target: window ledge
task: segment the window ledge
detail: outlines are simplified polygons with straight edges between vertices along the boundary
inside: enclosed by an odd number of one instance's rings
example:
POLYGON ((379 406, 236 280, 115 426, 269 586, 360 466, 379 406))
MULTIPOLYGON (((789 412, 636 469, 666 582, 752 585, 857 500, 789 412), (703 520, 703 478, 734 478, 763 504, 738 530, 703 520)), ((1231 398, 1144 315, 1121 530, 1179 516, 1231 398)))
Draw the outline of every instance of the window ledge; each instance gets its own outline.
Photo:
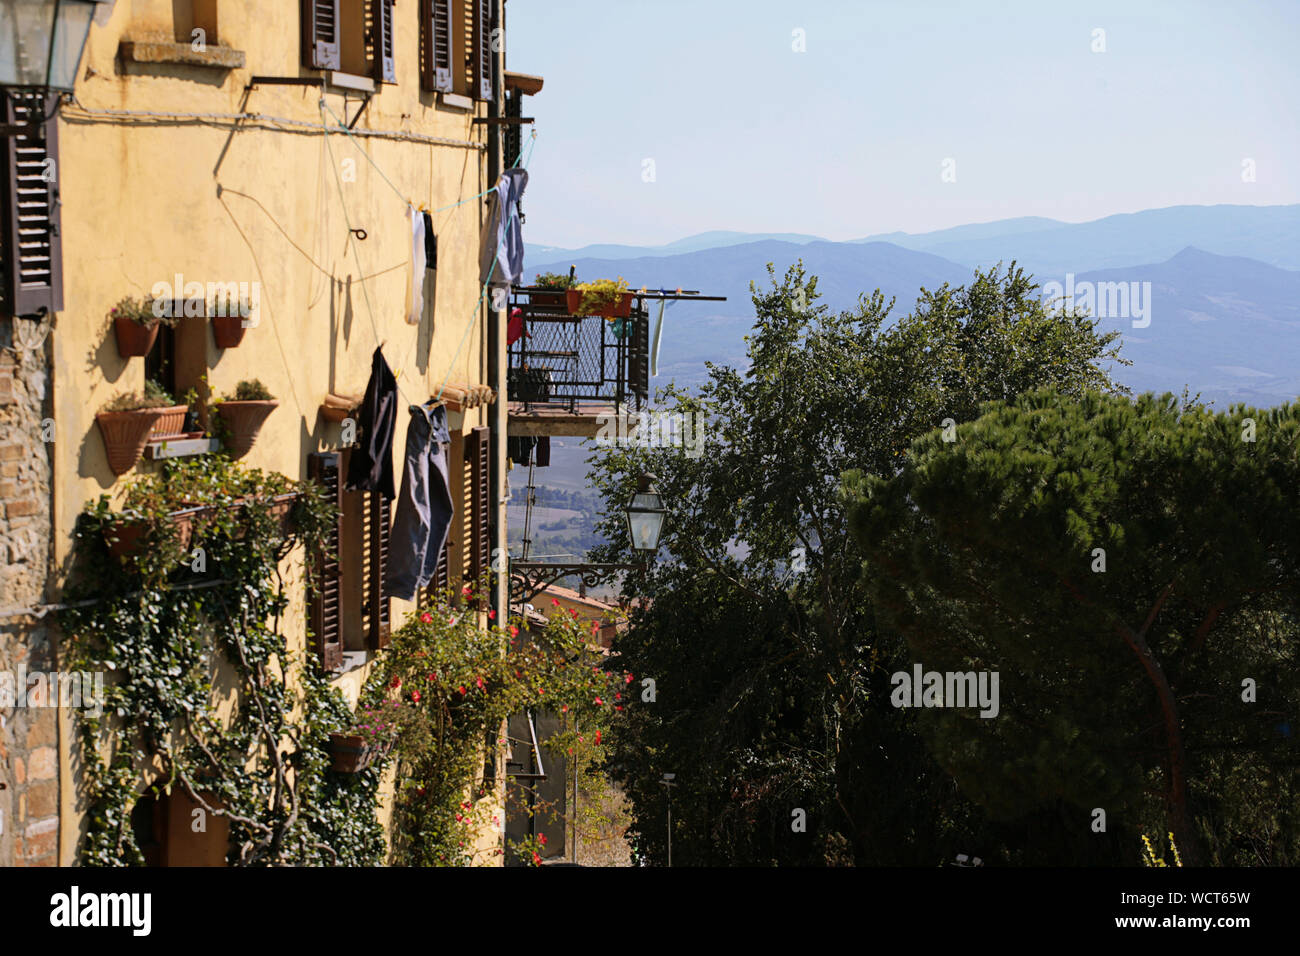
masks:
POLYGON ((123 40, 118 51, 124 61, 140 63, 171 64, 201 67, 222 70, 243 68, 245 64, 245 52, 221 45, 208 45, 201 51, 196 51, 187 43, 123 40))
POLYGON ((376 84, 373 78, 365 76, 336 71, 326 71, 327 85, 331 87, 351 90, 373 94, 376 90, 376 84))
POLYGON ((470 97, 459 94, 442 92, 438 94, 438 101, 439 105, 445 108, 467 111, 473 111, 475 106, 475 101, 470 97))
POLYGON ((344 651, 342 656, 343 662, 341 668, 331 676, 338 677, 356 670, 363 668, 368 663, 369 657, 369 652, 364 650, 357 651, 344 651))
POLYGON ((220 447, 220 440, 209 438, 172 438, 168 439, 151 440, 146 446, 144 456, 151 460, 158 460, 197 456, 217 451, 220 447))

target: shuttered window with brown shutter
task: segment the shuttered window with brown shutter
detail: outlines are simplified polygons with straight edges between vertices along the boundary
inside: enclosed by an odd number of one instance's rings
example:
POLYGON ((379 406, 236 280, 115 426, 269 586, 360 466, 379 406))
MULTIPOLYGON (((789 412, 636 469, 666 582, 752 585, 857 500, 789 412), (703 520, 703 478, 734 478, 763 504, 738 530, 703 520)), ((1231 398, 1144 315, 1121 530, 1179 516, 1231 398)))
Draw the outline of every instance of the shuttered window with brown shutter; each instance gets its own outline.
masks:
POLYGON ((396 83, 395 57, 394 48, 395 47, 393 10, 394 0, 375 0, 372 24, 375 74, 374 78, 379 82, 396 83))
POLYGON ((343 661, 343 646, 341 622, 341 586, 339 560, 339 548, 342 536, 342 495, 340 475, 340 456, 335 452, 312 453, 308 460, 308 475, 322 484, 339 509, 339 517, 315 556, 309 600, 312 647, 325 671, 339 670, 343 661))
POLYGON ((423 88, 430 91, 453 92, 453 85, 451 0, 420 0, 421 38, 423 52, 421 73, 423 88))
POLYGON ((368 644, 371 649, 380 649, 388 646, 391 633, 391 602, 386 582, 390 540, 391 514, 391 501, 378 491, 366 492, 367 506, 368 542, 366 568, 366 594, 365 621, 368 644))
POLYGON ((491 532, 490 457, 491 449, 490 430, 486 427, 476 427, 471 431, 467 451, 471 460, 470 479, 472 484, 469 538, 470 562, 469 566, 471 581, 477 589, 491 566, 491 532))
POLYGON ((492 100, 492 52, 491 48, 492 12, 493 4, 492 0, 473 0, 472 59, 473 95, 475 99, 487 101, 492 100))
POLYGON ((3 309, 11 315, 31 315, 63 309, 59 199, 58 138, 57 118, 52 117, 53 100, 29 91, 12 91, 3 95, 3 118, 6 123, 28 123, 37 120, 36 130, 0 139, 5 157, 5 176, 1 191, 3 212, 3 309))
POLYGON ((301 0, 302 51, 304 66, 319 69, 341 69, 340 25, 341 21, 340 0, 301 0))

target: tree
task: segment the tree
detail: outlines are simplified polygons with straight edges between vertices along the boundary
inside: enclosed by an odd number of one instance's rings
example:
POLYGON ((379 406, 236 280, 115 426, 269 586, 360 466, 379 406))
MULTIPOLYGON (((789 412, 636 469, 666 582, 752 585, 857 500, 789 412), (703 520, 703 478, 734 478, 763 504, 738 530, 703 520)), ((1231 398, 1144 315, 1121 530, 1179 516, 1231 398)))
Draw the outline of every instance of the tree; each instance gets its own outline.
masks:
POLYGON ((671 510, 661 546, 666 560, 627 577, 624 594, 639 600, 629 632, 615 642, 621 668, 656 681, 656 700, 630 706, 615 756, 635 813, 639 845, 656 862, 665 858, 663 771, 678 774, 673 797, 674 857, 681 863, 938 863, 957 834, 968 832, 975 812, 927 753, 907 722, 868 688, 903 646, 896 638, 880 635, 859 574, 863 555, 849 534, 839 475, 852 467, 893 475, 911 440, 948 420, 969 421, 984 401, 1013 397, 1024 389, 1052 384, 1067 395, 1112 386, 1105 365, 1119 360, 1115 333, 1100 335, 1084 314, 1050 314, 1035 294, 1036 286, 1020 270, 977 272, 970 286, 922 292, 914 311, 887 328, 890 304, 878 292, 838 315, 817 302, 816 282, 797 264, 763 293, 751 286, 757 321, 748 339, 749 369, 709 365, 710 381, 694 395, 670 386, 660 398, 669 411, 706 417, 704 454, 692 459, 676 449, 620 447, 594 457, 592 479, 605 501, 599 530, 610 543, 595 560, 630 559, 622 510, 642 470, 654 472, 671 510), (792 813, 806 811, 807 833, 793 832, 792 813))
POLYGON ((1300 459, 1300 405, 1264 411, 1238 406, 1221 414, 1167 395, 1066 397, 1044 389, 995 407, 948 439, 938 430, 917 439, 897 476, 846 475, 854 536, 867 555, 864 579, 874 606, 929 671, 998 671, 1001 705, 995 720, 950 707, 922 712, 926 735, 940 760, 970 795, 997 815, 1023 814, 1053 798, 1067 801, 1081 830, 1096 807, 1131 833, 1172 831, 1188 863, 1295 863, 1300 843, 1295 750, 1288 729, 1300 698, 1297 664, 1300 600, 1300 459))

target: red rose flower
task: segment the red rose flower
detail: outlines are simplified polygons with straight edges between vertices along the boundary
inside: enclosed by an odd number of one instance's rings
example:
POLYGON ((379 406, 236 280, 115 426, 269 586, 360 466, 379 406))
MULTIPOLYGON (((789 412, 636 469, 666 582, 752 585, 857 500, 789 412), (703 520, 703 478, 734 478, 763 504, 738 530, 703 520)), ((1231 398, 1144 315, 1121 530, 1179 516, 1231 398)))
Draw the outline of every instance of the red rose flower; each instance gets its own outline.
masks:
POLYGON ((633 680, 633 674, 629 673, 625 675, 625 683, 630 684, 633 680))
POLYGON ((556 598, 552 598, 552 604, 557 607, 561 606, 560 605, 560 602, 556 598))
POLYGON ((542 862, 541 858, 538 853, 534 852, 532 855, 534 865, 540 866, 542 862))
POLYGON ((391 681, 391 685, 394 689, 400 687, 401 683, 400 678, 395 676, 391 681))
POLYGON ((547 842, 546 836, 539 833, 538 838, 540 844, 545 846, 547 842))
POLYGON ((598 706, 604 705, 602 699, 598 696, 594 699, 594 703, 598 706))
POLYGON ((494 620, 496 616, 496 610, 490 610, 487 615, 489 620, 494 620))
POLYGON ((460 685, 458 689, 460 694, 464 695, 467 694, 467 690, 464 685, 460 685))
POLYGON ((519 633, 518 627, 511 625, 509 630, 512 637, 517 637, 519 633))
POLYGON ((601 745, 601 731, 598 729, 595 734, 595 741, 596 745, 601 745))
POLYGON ((427 612, 423 612, 420 616, 420 620, 425 623, 431 623, 432 619, 431 615, 427 612))
POLYGON ((421 693, 417 690, 412 692, 411 697, 413 702, 418 703, 421 699, 421 693))

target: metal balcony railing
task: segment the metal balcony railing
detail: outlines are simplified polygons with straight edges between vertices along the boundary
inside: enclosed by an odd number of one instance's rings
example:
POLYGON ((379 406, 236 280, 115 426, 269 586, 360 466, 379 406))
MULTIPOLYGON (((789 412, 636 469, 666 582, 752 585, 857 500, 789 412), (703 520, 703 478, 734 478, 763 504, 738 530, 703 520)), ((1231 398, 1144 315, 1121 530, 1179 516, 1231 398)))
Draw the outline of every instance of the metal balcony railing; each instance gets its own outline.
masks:
POLYGON ((525 410, 556 409, 576 413, 581 405, 613 406, 639 410, 649 397, 649 318, 642 297, 635 298, 629 318, 613 320, 598 316, 573 316, 563 303, 563 293, 549 295, 516 288, 511 294, 510 315, 516 307, 522 311, 524 334, 508 347, 508 400, 523 403, 525 410))

